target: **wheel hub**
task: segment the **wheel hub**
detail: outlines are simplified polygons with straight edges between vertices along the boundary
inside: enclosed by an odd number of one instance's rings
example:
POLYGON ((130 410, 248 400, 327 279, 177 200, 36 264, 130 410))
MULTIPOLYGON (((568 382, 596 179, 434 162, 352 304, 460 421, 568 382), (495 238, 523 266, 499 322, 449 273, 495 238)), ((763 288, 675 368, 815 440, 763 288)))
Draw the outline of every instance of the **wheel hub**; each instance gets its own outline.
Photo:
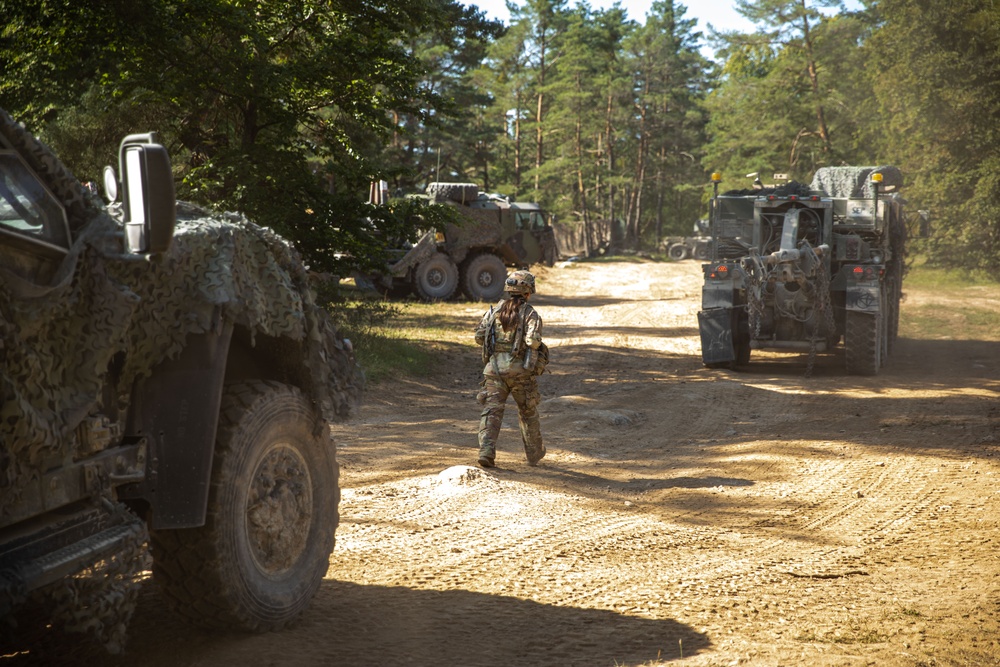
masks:
POLYGON ((252 556, 261 570, 273 574, 290 569, 305 549, 312 522, 312 486, 308 465, 297 450, 286 445, 276 445, 262 458, 254 474, 253 483, 247 498, 246 515, 248 539, 252 556))

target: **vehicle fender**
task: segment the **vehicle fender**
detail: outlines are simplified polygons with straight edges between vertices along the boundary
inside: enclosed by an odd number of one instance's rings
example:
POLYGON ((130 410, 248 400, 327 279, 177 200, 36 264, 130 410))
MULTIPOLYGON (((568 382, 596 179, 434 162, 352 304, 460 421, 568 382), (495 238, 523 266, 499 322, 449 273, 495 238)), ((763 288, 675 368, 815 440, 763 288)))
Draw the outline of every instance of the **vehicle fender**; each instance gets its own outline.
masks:
POLYGON ((411 269, 415 268, 419 263, 425 260, 437 251, 436 233, 433 231, 429 231, 401 258, 390 267, 390 275, 397 277, 405 277, 411 269))
POLYGON ((704 285, 702 292, 702 308, 706 309, 723 308, 733 307, 734 301, 734 290, 731 282, 713 283, 704 285))
POLYGON ((733 308, 714 308, 698 312, 698 320, 702 349, 703 363, 710 364, 722 363, 735 361, 736 357, 734 345, 733 324, 733 308))
POLYGON ((145 500, 150 506, 150 527, 155 530, 202 526, 205 520, 214 450, 228 353, 233 331, 233 324, 221 321, 214 331, 188 336, 185 347, 176 358, 166 360, 153 369, 153 373, 136 387, 126 431, 127 437, 145 439, 148 445, 147 474, 144 481, 121 490, 119 497, 145 500))
POLYGON ((881 306, 880 299, 880 286, 878 283, 872 284, 852 284, 848 282, 846 293, 846 310, 876 313, 879 312, 881 306))

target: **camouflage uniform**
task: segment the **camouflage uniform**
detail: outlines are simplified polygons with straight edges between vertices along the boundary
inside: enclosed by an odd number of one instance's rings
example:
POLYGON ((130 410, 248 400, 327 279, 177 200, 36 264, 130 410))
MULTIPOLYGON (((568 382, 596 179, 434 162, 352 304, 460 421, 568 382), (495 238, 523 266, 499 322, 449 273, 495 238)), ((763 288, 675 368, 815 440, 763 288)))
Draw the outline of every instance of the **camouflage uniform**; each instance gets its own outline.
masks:
MULTIPOLYGON (((530 304, 525 303, 520 306, 518 317, 519 324, 510 331, 505 332, 499 321, 495 322, 495 351, 484 366, 484 387, 479 397, 482 407, 479 434, 479 463, 485 467, 492 467, 495 457, 497 441, 508 395, 512 395, 518 408, 520 428, 526 457, 530 465, 535 465, 545 454, 537 408, 540 400, 536 377, 530 363, 525 369, 525 356, 535 351, 541 343, 542 319, 530 304)), ((485 314, 475 331, 476 341, 482 346, 488 335, 496 313, 503 304, 503 300, 485 314)))

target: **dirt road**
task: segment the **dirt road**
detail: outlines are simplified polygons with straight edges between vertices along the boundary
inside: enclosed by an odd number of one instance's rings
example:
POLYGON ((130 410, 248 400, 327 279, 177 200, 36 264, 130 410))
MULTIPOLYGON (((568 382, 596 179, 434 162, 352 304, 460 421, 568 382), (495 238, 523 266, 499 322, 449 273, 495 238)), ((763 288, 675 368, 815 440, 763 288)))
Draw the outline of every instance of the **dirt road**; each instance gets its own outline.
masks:
MULTIPOLYGON (((542 423, 549 456, 535 469, 523 461, 514 408, 508 409, 495 471, 462 467, 475 463, 477 351, 470 345, 445 348, 439 369, 430 377, 380 385, 371 392, 359 421, 337 428, 343 484, 342 520, 327 582, 299 625, 284 633, 253 637, 209 635, 191 631, 162 611, 154 585, 145 586, 126 656, 113 664, 254 666, 259 665, 603 666, 624 665, 1000 665, 1000 340, 920 340, 907 337, 907 308, 923 297, 913 294, 902 306, 902 336, 890 365, 876 378, 846 376, 842 353, 820 356, 812 378, 804 378, 805 356, 756 353, 746 372, 707 370, 700 363, 695 314, 701 297, 698 263, 567 264, 540 273, 537 303, 553 353, 552 373, 542 377, 542 423)), ((482 307, 462 302, 448 308, 455 327, 472 328, 482 307)), ((1000 290, 989 293, 1000 309, 1000 290)))

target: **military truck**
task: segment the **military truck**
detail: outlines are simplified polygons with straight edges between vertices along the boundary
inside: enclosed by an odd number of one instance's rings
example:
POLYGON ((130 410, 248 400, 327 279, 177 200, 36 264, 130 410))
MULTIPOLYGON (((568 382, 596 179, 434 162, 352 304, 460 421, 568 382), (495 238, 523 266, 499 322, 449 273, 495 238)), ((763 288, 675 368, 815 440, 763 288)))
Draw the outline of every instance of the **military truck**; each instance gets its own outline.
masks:
POLYGON ((679 261, 691 258, 704 261, 710 259, 711 237, 709 233, 709 220, 700 220, 693 224, 693 236, 673 236, 667 237, 661 242, 661 246, 666 252, 669 258, 679 261))
POLYGON ((713 173, 714 191, 710 211, 712 261, 703 265, 702 309, 698 314, 703 361, 709 367, 738 367, 748 363, 753 349, 809 352, 807 372, 811 372, 816 353, 833 350, 842 340, 847 373, 858 375, 876 375, 889 357, 897 336, 907 230, 902 199, 898 192, 903 179, 897 167, 877 167, 831 167, 819 169, 809 187, 794 181, 775 186, 717 194, 721 176, 713 173))
POLYGON ((366 278, 377 288, 397 294, 414 293, 424 301, 448 300, 460 290, 467 298, 476 301, 496 301, 501 295, 508 268, 526 268, 532 264, 543 263, 551 267, 559 256, 554 234, 548 215, 537 203, 513 202, 506 197, 481 193, 476 184, 431 182, 426 189, 427 200, 456 207, 465 220, 464 224, 447 224, 443 232, 432 230, 423 234, 416 243, 396 250, 391 262, 384 273, 366 278))
POLYGON ((0 109, 0 607, 1 648, 23 649, 26 610, 42 610, 43 622, 70 631, 89 631, 111 651, 120 651, 135 601, 135 579, 150 565, 166 604, 188 619, 203 626, 262 631, 283 627, 307 606, 327 572, 338 519, 338 468, 328 422, 345 419, 359 402, 363 382, 351 348, 313 298, 309 276, 295 250, 277 235, 235 214, 217 215, 175 200, 169 155, 152 134, 129 135, 120 142, 119 170, 105 169, 107 199, 123 198, 107 206, 72 176, 49 150, 0 109))

